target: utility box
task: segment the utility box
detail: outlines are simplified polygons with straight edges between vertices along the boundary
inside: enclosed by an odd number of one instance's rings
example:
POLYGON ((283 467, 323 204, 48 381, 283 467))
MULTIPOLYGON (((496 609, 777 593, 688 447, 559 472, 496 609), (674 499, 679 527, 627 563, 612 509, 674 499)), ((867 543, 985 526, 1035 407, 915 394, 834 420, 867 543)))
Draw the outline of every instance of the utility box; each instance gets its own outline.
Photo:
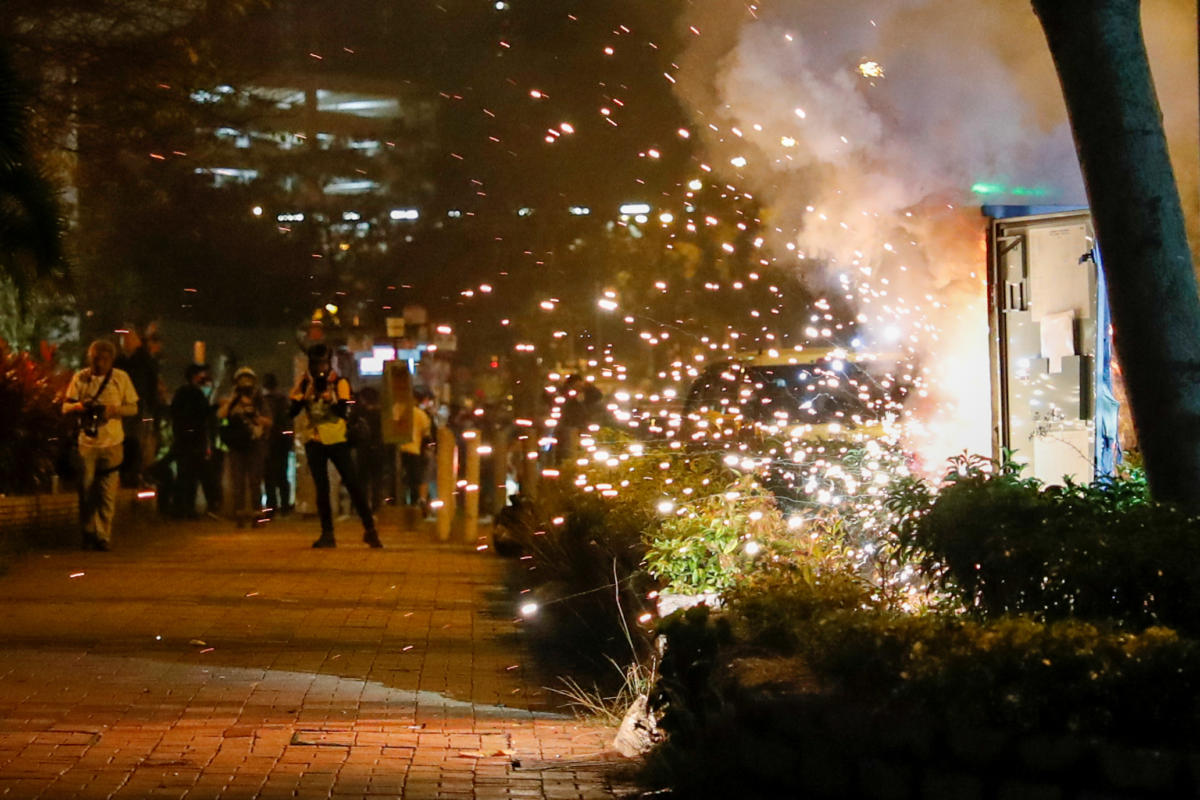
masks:
POLYGON ((1059 485, 1067 478, 1083 484, 1113 472, 1118 455, 1117 428, 1118 405, 1113 390, 1111 331, 1101 263, 1088 210, 997 206, 983 207, 988 220, 988 284, 994 456, 1010 451, 1012 460, 1027 465, 1024 475, 1059 485))

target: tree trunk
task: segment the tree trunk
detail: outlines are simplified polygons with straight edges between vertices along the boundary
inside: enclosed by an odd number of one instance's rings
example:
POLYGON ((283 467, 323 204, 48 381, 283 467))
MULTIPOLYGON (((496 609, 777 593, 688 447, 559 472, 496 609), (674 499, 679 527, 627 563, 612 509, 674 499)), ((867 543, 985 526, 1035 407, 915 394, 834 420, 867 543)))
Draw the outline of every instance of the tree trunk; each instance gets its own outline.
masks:
POLYGON ((1126 382, 1133 418, 1152 494, 1158 499, 1200 509, 1200 305, 1183 216, 1141 31, 1140 0, 1031 0, 1041 22, 1063 90, 1102 255, 1114 325, 1115 347, 1126 382))

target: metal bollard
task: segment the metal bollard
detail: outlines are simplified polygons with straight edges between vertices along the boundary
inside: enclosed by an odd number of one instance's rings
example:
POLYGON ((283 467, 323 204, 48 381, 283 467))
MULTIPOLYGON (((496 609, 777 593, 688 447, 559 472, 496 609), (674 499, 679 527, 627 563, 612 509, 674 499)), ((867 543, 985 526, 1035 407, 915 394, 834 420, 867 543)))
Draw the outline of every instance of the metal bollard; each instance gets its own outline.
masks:
POLYGON ((437 433, 437 477, 438 504, 436 518, 436 528, 438 539, 442 541, 449 541, 452 521, 456 513, 457 503, 455 493, 455 486, 457 474, 457 444, 453 432, 446 426, 442 426, 437 433))
POLYGON ((530 499, 538 497, 538 480, 541 475, 541 465, 538 461, 538 439, 532 432, 521 438, 521 493, 530 499))
POLYGON ((469 542, 474 542, 478 528, 480 491, 480 473, 479 432, 475 430, 468 430, 463 432, 463 437, 465 445, 464 496, 464 523, 463 538, 469 542))

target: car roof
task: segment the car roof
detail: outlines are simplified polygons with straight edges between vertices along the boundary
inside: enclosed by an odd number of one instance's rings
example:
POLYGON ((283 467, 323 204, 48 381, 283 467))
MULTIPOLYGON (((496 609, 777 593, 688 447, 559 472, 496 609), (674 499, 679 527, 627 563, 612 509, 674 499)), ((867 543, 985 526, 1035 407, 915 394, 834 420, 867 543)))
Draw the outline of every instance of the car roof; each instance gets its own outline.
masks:
POLYGON ((813 364, 832 359, 837 359, 852 363, 895 363, 901 360, 896 354, 857 351, 842 347, 814 347, 796 346, 790 349, 772 349, 763 351, 747 352, 730 355, 721 362, 727 364, 735 363, 745 366, 759 366, 763 367, 813 364))

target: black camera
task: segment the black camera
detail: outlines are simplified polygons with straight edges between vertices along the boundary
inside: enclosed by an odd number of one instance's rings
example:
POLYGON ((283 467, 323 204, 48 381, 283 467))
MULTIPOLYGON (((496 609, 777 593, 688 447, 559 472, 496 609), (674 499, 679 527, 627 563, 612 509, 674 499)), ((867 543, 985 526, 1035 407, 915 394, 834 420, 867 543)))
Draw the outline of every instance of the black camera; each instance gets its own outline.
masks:
POLYGON ((82 434, 91 438, 98 437, 101 428, 105 421, 105 405, 92 401, 86 401, 80 415, 80 426, 82 434))

